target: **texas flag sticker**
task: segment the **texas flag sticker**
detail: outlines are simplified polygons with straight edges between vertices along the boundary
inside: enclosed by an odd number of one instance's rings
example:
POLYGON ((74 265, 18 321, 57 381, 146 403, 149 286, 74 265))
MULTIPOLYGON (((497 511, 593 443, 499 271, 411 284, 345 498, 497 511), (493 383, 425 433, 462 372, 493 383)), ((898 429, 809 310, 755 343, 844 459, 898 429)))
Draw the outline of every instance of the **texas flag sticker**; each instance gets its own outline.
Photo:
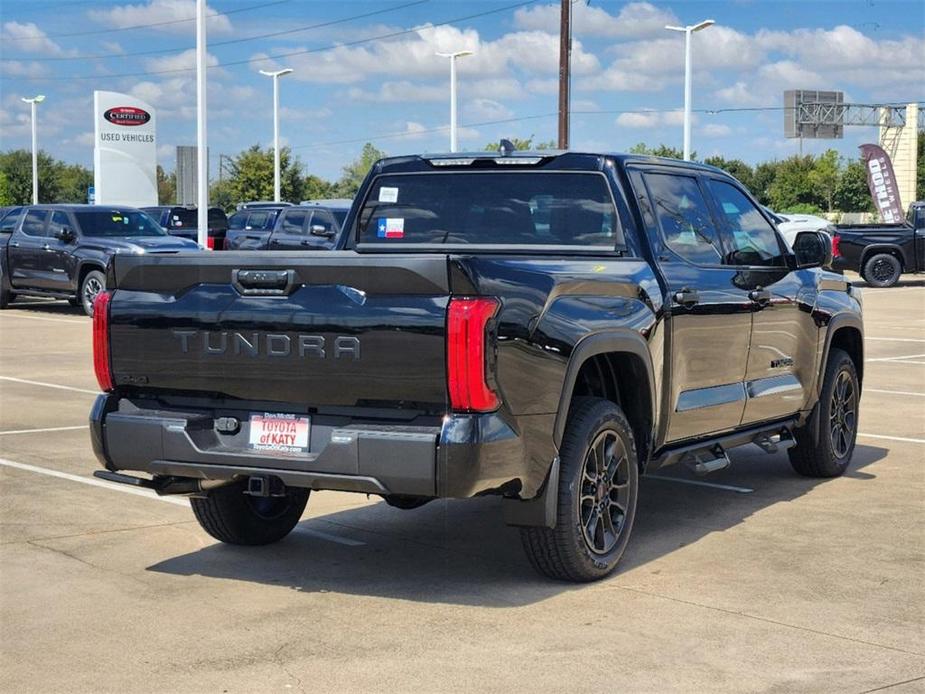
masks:
POLYGON ((377 223, 377 237, 389 239, 403 238, 404 234, 404 218, 378 218, 377 223))

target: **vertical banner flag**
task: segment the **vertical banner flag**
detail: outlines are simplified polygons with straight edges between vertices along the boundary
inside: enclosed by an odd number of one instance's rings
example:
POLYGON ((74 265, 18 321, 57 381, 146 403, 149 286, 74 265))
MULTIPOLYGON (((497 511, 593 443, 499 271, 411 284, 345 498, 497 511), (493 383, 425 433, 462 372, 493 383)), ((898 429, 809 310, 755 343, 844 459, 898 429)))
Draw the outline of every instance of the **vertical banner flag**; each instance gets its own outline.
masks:
POLYGON ((869 189, 883 221, 888 224, 900 223, 904 216, 896 179, 890 157, 879 145, 871 144, 864 144, 859 146, 861 157, 867 169, 869 189))
POLYGON ((155 111, 149 104, 127 94, 105 91, 94 91, 94 106, 95 142, 94 149, 94 188, 96 204, 140 207, 158 205, 156 169, 157 165, 156 124, 155 111))

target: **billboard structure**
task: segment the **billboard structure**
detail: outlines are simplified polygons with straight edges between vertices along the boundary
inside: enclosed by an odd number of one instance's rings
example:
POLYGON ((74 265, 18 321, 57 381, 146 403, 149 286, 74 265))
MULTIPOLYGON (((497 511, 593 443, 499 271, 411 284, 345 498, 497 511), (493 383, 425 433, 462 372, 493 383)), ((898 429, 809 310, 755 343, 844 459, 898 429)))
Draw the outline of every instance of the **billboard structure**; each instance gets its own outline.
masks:
POLYGON ((198 148, 194 146, 176 146, 176 191, 177 197, 176 204, 186 206, 195 206, 198 202, 198 170, 197 166, 198 156, 198 148))
POLYGON ((156 116, 155 111, 149 104, 127 94, 105 91, 94 91, 94 120, 95 134, 94 157, 95 204, 132 206, 136 207, 157 205, 158 201, 156 167, 157 169, 156 116))
POLYGON ((796 90, 784 91, 785 137, 789 138, 826 139, 839 139, 843 137, 845 108, 843 91, 796 90))

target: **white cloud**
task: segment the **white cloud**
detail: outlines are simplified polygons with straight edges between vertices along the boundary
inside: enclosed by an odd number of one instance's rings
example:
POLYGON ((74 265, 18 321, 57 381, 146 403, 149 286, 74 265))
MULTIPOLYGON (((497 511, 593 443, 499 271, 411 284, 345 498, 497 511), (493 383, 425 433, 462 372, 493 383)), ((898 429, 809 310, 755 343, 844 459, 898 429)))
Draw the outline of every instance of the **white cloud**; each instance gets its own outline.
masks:
MULTIPOLYGON (((680 127, 683 123, 683 111, 677 110, 666 111, 642 110, 642 111, 622 113, 616 119, 616 125, 621 127, 642 129, 664 127, 680 127)), ((697 123, 697 115, 692 114, 692 123, 697 123)))
POLYGON ((402 80, 404 81, 390 81, 384 82, 374 91, 353 87, 344 92, 343 96, 354 101, 388 103, 406 103, 448 100, 449 86, 425 85, 402 80))
POLYGON ((46 65, 32 61, 27 62, 11 60, 3 63, 3 77, 16 77, 35 78, 48 75, 50 71, 46 65))
MULTIPOLYGON (((151 0, 146 3, 121 5, 106 9, 96 9, 88 11, 88 16, 94 21, 116 28, 123 28, 141 25, 160 25, 150 27, 151 30, 175 33, 189 34, 195 25, 195 21, 179 21, 196 19, 196 0, 151 0)), ((207 7, 207 28, 210 33, 229 33, 233 26, 227 16, 221 15, 213 8, 207 7)))
POLYGON ((6 42, 4 47, 7 51, 12 47, 16 52, 37 53, 53 57, 78 55, 76 50, 65 51, 61 46, 52 40, 34 22, 22 23, 14 21, 2 23, 2 30, 0 30, 0 40, 6 42))
POLYGON ((727 125, 723 124, 710 123, 705 125, 701 128, 698 129, 698 133, 709 138, 719 138, 729 136, 732 132, 731 128, 727 125))
MULTIPOLYGON (((660 9, 647 2, 631 2, 624 6, 617 15, 612 15, 600 6, 575 1, 572 5, 573 36, 597 36, 615 38, 640 38, 661 35, 666 24, 678 23, 678 19, 673 12, 660 9)), ((557 34, 560 26, 560 5, 557 3, 517 9, 514 16, 515 24, 519 29, 544 31, 552 34, 557 34)))
MULTIPOLYGON (((178 53, 155 58, 150 58, 145 61, 147 70, 151 72, 190 70, 195 69, 196 65, 196 49, 188 49, 188 50, 178 53)), ((218 64, 218 59, 210 53, 206 57, 206 62, 209 67, 214 66, 218 64)), ((217 73, 213 69, 209 74, 213 76, 217 73)))
POLYGON ((487 121, 504 120, 513 117, 514 112, 502 104, 494 100, 485 98, 476 98, 465 104, 463 111, 467 121, 487 121))

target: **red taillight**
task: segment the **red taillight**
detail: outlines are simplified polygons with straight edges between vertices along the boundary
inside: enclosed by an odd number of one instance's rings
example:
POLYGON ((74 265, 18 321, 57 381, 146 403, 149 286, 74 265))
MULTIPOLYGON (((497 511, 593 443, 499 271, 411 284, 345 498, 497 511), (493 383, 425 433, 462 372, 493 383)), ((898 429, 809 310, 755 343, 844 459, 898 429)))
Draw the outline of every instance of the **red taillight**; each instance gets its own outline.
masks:
POLYGON ((214 250, 215 246, 215 240, 213 237, 209 236, 208 238, 207 236, 207 246, 210 250, 214 250))
POLYGON ((496 410, 499 404, 498 396, 487 383, 487 325, 498 309, 499 302, 492 298, 458 298, 450 300, 447 319, 447 347, 448 387, 451 407, 455 410, 486 412, 496 410))
POLYGON ((832 252, 833 258, 837 258, 841 256, 840 251, 840 238, 838 234, 833 234, 832 239, 832 252))
POLYGON ((101 390, 107 392, 113 390, 113 383, 110 360, 109 337, 109 307, 111 296, 109 292, 103 291, 98 294, 94 301, 93 314, 93 364, 96 377, 101 390))

